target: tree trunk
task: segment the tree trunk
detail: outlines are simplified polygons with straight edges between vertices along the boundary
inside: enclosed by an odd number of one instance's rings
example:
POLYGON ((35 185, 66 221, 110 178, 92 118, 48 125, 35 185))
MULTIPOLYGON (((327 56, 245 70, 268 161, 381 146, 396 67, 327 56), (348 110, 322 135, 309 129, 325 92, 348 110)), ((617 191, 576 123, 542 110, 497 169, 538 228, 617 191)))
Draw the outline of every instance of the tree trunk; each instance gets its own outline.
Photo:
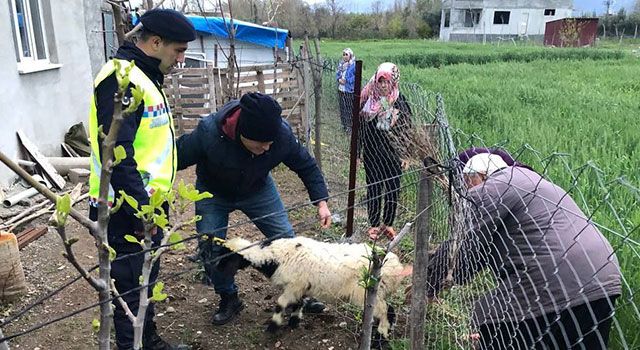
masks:
POLYGON ((117 4, 111 3, 113 14, 114 24, 119 46, 123 45, 125 38, 125 27, 121 9, 117 4))

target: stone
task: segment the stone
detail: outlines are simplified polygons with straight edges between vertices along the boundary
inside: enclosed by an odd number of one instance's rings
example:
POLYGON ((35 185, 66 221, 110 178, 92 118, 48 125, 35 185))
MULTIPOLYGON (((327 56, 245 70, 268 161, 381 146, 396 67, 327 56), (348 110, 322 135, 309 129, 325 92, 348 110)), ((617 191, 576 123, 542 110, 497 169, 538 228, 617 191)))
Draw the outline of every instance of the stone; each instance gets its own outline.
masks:
POLYGON ((75 184, 80 183, 88 183, 89 179, 90 171, 86 169, 78 168, 74 168, 69 170, 68 177, 70 181, 71 182, 75 184))

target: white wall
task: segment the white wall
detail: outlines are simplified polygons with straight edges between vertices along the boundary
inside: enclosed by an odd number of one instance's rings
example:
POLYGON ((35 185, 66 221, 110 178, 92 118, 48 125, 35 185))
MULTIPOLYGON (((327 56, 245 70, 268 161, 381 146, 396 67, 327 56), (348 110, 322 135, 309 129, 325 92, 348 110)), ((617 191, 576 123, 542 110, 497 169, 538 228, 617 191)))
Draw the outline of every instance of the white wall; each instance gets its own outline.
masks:
POLYGON ((490 1, 459 1, 454 2, 444 1, 442 13, 440 40, 445 41, 453 40, 476 41, 485 39, 489 40, 505 36, 505 38, 524 35, 531 37, 540 38, 544 35, 546 22, 572 16, 571 4, 563 0, 557 0, 518 2, 498 0, 490 1), (472 27, 465 27, 465 9, 482 9, 479 23, 472 27), (495 11, 510 11, 509 24, 493 24, 495 11), (450 27, 444 28, 444 13, 450 10, 450 27), (555 15, 549 16, 544 15, 545 9, 555 9, 555 15), (455 5, 454 10, 450 7, 455 5))
MULTIPOLYGON (((235 46, 236 50, 236 54, 240 66, 274 64, 273 49, 245 42, 237 41, 235 46)), ((227 60, 221 51, 221 47, 228 55, 230 44, 227 39, 216 38, 212 36, 201 36, 199 35, 197 39, 189 44, 188 51, 199 52, 204 52, 208 61, 213 61, 215 56, 214 51, 216 45, 218 45, 218 67, 223 68, 227 66, 227 60)), ((284 52, 280 52, 281 57, 284 52)))
POLYGON ((483 9, 479 24, 472 28, 460 27, 455 28, 455 33, 482 34, 507 35, 544 35, 546 22, 571 16, 572 9, 556 9, 555 16, 544 16, 544 9, 520 9, 498 8, 487 8, 483 9), (510 11, 509 24, 493 24, 495 11, 510 11))
MULTIPOLYGON (((56 63, 61 63, 62 67, 56 69, 26 74, 19 74, 16 60, 14 43, 10 20, 9 1, 0 1, 0 105, 2 109, 0 113, 0 150, 10 157, 17 159, 19 150, 16 131, 20 129, 34 142, 45 155, 59 155, 61 143, 68 128, 75 123, 88 120, 88 105, 91 92, 92 75, 84 23, 82 6, 78 6, 78 1, 70 0, 57 0, 49 7, 50 29, 48 35, 49 50, 56 63)), ((15 177, 4 165, 0 163, 0 186, 7 186, 15 177)), ((44 7, 49 1, 42 1, 44 7)))

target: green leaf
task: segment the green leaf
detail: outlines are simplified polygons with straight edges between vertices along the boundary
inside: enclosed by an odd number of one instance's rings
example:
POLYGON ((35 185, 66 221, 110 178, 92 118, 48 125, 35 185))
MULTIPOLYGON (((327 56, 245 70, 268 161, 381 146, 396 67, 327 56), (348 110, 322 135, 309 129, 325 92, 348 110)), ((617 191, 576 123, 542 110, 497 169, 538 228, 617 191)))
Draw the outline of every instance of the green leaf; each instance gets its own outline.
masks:
POLYGON ((55 217, 56 225, 60 227, 65 225, 67 219, 71 208, 71 198, 69 194, 65 194, 56 198, 56 208, 55 217))
POLYGON ((140 244, 138 243, 140 243, 138 239, 132 235, 125 235, 124 238, 127 242, 134 243, 140 244))
POLYGON ((139 285, 143 285, 144 281, 144 277, 142 276, 143 275, 139 276, 139 285))
POLYGON ((123 146, 121 145, 120 145, 114 148, 114 166, 119 164, 120 162, 126 158, 126 152, 123 146))
POLYGON ((97 319, 93 319, 92 322, 92 327, 93 331, 97 333, 99 331, 100 327, 100 321, 97 319))
POLYGON ((160 214, 162 215, 155 215, 153 219, 154 224, 159 227, 163 229, 165 229, 169 222, 165 214, 160 214))
POLYGON ((103 247, 108 250, 109 254, 109 260, 112 261, 117 257, 117 254, 115 250, 110 246, 105 243, 103 243, 103 247))
POLYGON ((183 198, 188 200, 194 202, 207 198, 212 198, 213 196, 210 192, 200 192, 196 189, 194 185, 192 184, 185 185, 182 179, 178 186, 178 195, 183 198))
POLYGON ((130 196, 127 194, 122 190, 120 190, 119 193, 122 196, 129 206, 130 206, 134 209, 139 210, 139 206, 138 202, 134 197, 130 196))
POLYGON ((162 293, 164 287, 164 283, 162 282, 157 282, 154 286, 152 290, 152 296, 149 301, 158 302, 165 300, 169 296, 165 293, 162 293))
POLYGON ((183 241, 183 238, 179 232, 172 232, 168 239, 168 243, 171 245, 171 249, 176 250, 185 249, 186 247, 183 241))
POLYGON ((161 207, 162 205, 165 201, 165 196, 164 196, 162 191, 160 191, 156 190, 151 196, 149 200, 152 207, 157 208, 161 207))
POLYGON ((155 215, 156 209, 152 206, 148 204, 144 205, 142 205, 138 214, 142 214, 138 217, 145 222, 152 222, 155 215))
POLYGON ((121 196, 116 199, 114 204, 112 208, 110 210, 110 214, 112 215, 118 211, 121 207, 124 201, 124 197, 121 196))
POLYGON ((144 94, 144 90, 139 86, 133 86, 135 87, 131 89, 131 97, 129 102, 129 106, 124 110, 124 113, 129 114, 135 112, 139 106, 143 101, 144 94))

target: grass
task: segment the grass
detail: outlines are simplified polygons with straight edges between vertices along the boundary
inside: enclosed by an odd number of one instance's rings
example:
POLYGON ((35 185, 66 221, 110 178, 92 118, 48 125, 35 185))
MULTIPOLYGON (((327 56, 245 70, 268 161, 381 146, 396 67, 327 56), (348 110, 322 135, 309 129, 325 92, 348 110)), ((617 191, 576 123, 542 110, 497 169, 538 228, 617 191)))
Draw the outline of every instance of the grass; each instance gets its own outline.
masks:
MULTIPOLYGON (((364 63, 363 81, 367 81, 379 63, 390 60, 399 64, 402 82, 418 84, 422 89, 441 93, 444 97, 447 115, 455 133, 458 148, 464 148, 472 144, 503 145, 539 171, 545 171, 550 179, 569 191, 586 213, 592 216, 615 247, 620 247, 617 254, 623 273, 631 291, 640 290, 640 256, 636 245, 622 240, 616 232, 640 241, 640 235, 636 227, 640 222, 640 196, 636 189, 640 181, 640 142, 637 118, 640 107, 640 61, 635 51, 640 47, 640 40, 600 41, 597 48, 577 49, 558 49, 527 45, 515 47, 511 45, 448 44, 421 40, 354 41, 322 41, 322 48, 324 57, 337 58, 343 48, 350 47, 364 63)), ((612 330, 612 348, 640 347, 640 337, 635 330, 639 321, 635 308, 639 307, 628 291, 618 303, 626 304, 616 315, 617 325, 612 330), (624 335, 625 345, 619 335, 620 331, 624 335)), ((412 208, 412 193, 403 193, 403 203, 412 208)), ((335 95, 329 83, 324 96, 335 95)))

